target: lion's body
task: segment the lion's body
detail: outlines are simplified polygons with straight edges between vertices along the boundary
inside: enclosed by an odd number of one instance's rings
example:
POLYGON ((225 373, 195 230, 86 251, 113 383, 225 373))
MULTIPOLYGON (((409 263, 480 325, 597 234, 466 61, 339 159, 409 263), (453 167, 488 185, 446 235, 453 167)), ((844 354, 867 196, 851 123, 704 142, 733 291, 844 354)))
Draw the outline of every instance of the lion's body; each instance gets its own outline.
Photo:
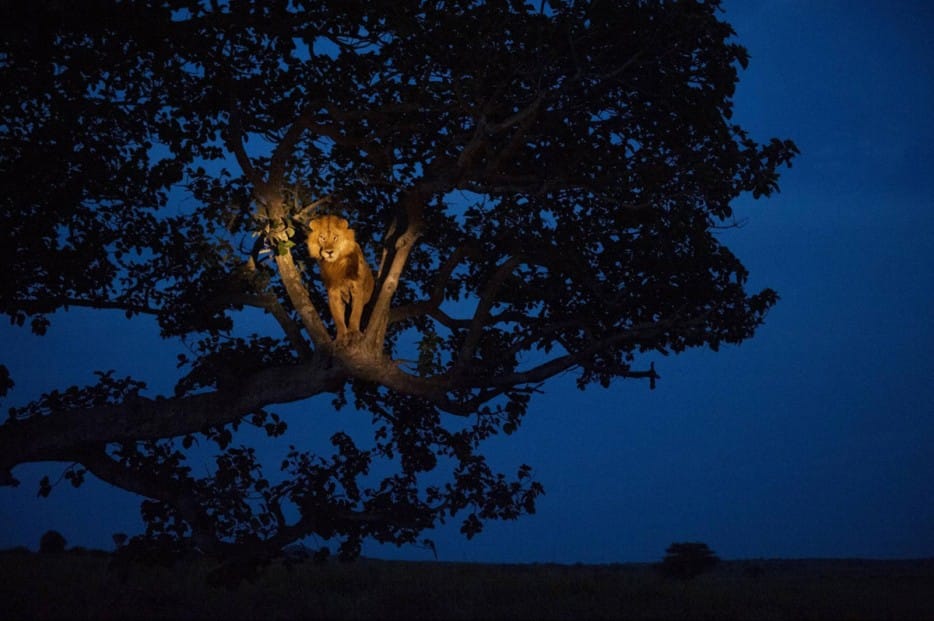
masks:
POLYGON ((317 261, 328 296, 329 305, 339 338, 350 332, 359 332, 362 313, 364 307, 371 297, 374 287, 374 278, 360 246, 355 240, 354 230, 350 229, 347 220, 333 215, 317 217, 309 222, 310 231, 307 240, 310 256, 317 261), (348 305, 350 308, 350 317, 348 323, 345 316, 348 305))

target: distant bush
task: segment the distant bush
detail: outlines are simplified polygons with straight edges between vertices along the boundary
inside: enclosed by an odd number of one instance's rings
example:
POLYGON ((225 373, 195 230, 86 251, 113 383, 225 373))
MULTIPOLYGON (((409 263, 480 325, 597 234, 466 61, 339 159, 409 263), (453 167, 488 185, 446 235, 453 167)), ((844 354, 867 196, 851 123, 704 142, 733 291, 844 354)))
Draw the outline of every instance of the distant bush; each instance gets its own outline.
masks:
POLYGON ((720 560, 707 544, 695 542, 672 543, 666 550, 666 554, 659 567, 662 574, 668 577, 683 579, 691 579, 702 573, 711 569, 718 564, 720 560))
POLYGON ((55 530, 50 530, 43 534, 40 540, 39 552, 46 554, 55 554, 64 553, 66 546, 66 540, 64 536, 55 530))

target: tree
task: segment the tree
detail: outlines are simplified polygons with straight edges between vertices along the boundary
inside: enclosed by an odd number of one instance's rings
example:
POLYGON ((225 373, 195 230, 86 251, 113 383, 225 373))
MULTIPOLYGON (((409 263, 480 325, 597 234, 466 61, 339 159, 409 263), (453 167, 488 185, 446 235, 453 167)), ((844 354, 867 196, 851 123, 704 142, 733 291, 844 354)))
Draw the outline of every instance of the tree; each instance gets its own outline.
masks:
MULTIPOLYGON (((732 222, 731 202, 745 192, 767 197, 797 150, 787 139, 758 143, 731 120, 734 87, 748 56, 714 2, 416 2, 139 0, 134 2, 86 2, 74 13, 60 3, 4 2, 0 54, 2 167, 0 311, 42 335, 59 310, 80 307, 154 316, 165 339, 185 340, 174 395, 147 396, 145 382, 101 371, 97 385, 53 392, 17 408, 0 428, 0 479, 12 485, 14 467, 25 462, 65 461, 76 486, 86 472, 144 498, 145 541, 263 559, 308 534, 340 541, 340 554, 353 558, 365 538, 402 544, 455 515, 469 538, 488 521, 531 513, 543 489, 524 465, 512 477, 492 471, 481 451, 484 438, 516 430, 535 395, 553 375, 574 370, 579 388, 626 378, 658 380, 644 356, 749 339, 777 298, 773 291, 747 292, 747 270, 713 233, 732 222), (376 289, 364 313, 362 333, 334 341, 324 291, 303 243, 304 224, 316 212, 347 216, 376 271, 376 289), (266 475, 254 449, 233 442, 240 425, 256 425, 275 437, 288 425, 270 408, 321 394, 333 394, 335 408, 353 404, 373 417, 373 441, 365 446, 343 432, 332 436, 333 456, 318 456, 296 447, 282 460, 279 479, 266 475), (215 441, 220 452, 210 475, 197 477, 184 456, 198 437, 215 441), (243 336, 236 325, 249 307, 267 315, 269 332, 243 336), (380 461, 395 469, 375 484, 363 482, 380 461), (441 463, 449 474, 444 483, 423 483, 441 463)), ((6 395, 13 381, 3 367, 0 382, 6 395)))
POLYGON ((44 533, 40 540, 39 552, 46 554, 60 554, 64 552, 66 548, 66 539, 62 534, 54 530, 49 530, 44 533))
POLYGON ((692 542, 672 543, 666 550, 666 554, 659 566, 660 571, 666 576, 686 580, 691 579, 715 567, 721 561, 706 543, 692 542))

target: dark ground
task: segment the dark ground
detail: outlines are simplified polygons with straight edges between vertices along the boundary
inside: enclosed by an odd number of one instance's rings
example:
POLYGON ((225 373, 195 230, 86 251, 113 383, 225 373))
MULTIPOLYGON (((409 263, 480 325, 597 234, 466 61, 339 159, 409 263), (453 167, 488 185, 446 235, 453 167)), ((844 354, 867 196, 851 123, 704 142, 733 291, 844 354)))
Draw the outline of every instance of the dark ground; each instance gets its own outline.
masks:
POLYGON ((465 619, 480 618, 591 619, 934 619, 934 559, 889 561, 859 560, 773 560, 725 561, 707 573, 688 581, 665 578, 650 564, 572 565, 534 564, 504 565, 399 562, 364 560, 354 563, 301 564, 290 568, 274 564, 252 583, 244 583, 234 590, 207 586, 205 579, 211 567, 200 561, 181 563, 172 568, 133 566, 123 575, 109 568, 110 554, 80 550, 51 555, 12 550, 0 552, 0 617, 7 619, 30 618, 53 619, 160 618, 182 619, 395 618, 465 619))

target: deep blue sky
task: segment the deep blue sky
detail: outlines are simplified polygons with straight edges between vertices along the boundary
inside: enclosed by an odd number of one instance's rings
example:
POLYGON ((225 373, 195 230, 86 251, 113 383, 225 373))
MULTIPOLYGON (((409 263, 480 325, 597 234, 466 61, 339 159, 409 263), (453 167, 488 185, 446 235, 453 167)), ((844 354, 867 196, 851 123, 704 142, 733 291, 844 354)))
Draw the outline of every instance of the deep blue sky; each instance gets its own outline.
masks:
MULTIPOLYGON (((604 562, 657 560, 672 541, 703 540, 724 558, 783 557, 934 557, 934 333, 931 329, 934 281, 934 2, 841 2, 801 0, 731 0, 725 14, 752 55, 737 92, 735 119, 761 141, 775 136, 795 140, 803 153, 781 179, 782 193, 765 201, 740 200, 736 209, 747 225, 721 234, 751 271, 752 288, 774 287, 782 298, 754 339, 716 353, 696 351, 655 361, 662 379, 654 393, 638 380, 580 394, 570 376, 551 381, 516 435, 490 442, 491 461, 507 469, 529 462, 547 489, 536 514, 511 523, 493 524, 471 542, 458 536, 456 523, 431 533, 443 560, 507 562, 604 562)), ((7 325, 0 326, 1 356, 18 385, 4 405, 23 404, 45 390, 93 382, 92 369, 113 369, 148 381, 155 392, 170 389, 176 347, 162 344, 147 321, 73 311, 55 316, 50 334, 41 340, 7 325)), ((71 544, 110 549, 112 532, 139 532, 138 499, 92 481, 77 491, 62 482, 48 499, 36 499, 36 482, 45 473, 55 479, 63 468, 49 464, 19 467, 20 488, 0 488, 0 548, 24 544, 35 548, 44 530, 59 529, 71 544)), ((326 400, 279 410, 291 424, 284 441, 314 446, 338 427, 366 428, 351 410, 332 414, 326 400)), ((430 551, 368 546, 365 555, 430 559, 430 551)))

